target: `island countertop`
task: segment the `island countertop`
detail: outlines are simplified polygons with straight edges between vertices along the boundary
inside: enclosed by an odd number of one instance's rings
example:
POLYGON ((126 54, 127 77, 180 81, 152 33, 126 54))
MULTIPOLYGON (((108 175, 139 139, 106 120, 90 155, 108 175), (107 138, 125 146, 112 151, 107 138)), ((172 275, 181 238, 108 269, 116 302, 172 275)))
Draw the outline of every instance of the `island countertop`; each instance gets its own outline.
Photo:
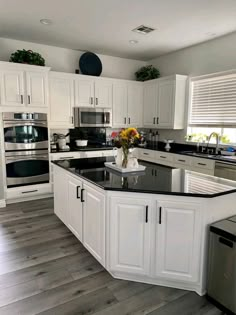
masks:
POLYGON ((105 167, 104 162, 109 162, 114 161, 114 157, 101 157, 99 158, 94 158, 52 161, 52 163, 68 171, 73 174, 78 176, 105 190, 119 191, 140 193, 163 194, 210 198, 231 193, 236 192, 236 182, 213 176, 206 175, 177 168, 173 168, 139 160, 140 164, 146 167, 145 171, 141 172, 121 174, 109 168, 105 167))

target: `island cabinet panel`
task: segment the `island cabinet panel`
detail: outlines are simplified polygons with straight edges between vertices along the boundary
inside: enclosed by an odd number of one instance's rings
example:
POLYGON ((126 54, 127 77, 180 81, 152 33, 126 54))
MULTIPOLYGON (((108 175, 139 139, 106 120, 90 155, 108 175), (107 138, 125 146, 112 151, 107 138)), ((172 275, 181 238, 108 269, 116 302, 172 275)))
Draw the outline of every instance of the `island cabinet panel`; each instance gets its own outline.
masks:
POLYGON ((67 179, 66 172, 62 169, 56 166, 54 166, 54 211, 55 213, 63 223, 67 225, 68 218, 67 217, 67 210, 68 206, 67 204, 68 196, 67 183, 67 179))
POLYGON ((104 266, 105 264, 105 198, 103 194, 88 185, 84 184, 83 189, 81 192, 81 201, 83 204, 83 244, 100 263, 104 266))
POLYGON ((175 201, 158 201, 156 205, 156 236, 154 270, 154 277, 163 277, 169 280, 182 280, 186 282, 197 282, 199 275, 200 254, 201 234, 201 213, 199 204, 181 201, 176 199, 175 201))
POLYGON ((151 204, 150 199, 140 199, 135 196, 135 198, 117 197, 111 197, 110 202, 110 219, 109 223, 110 229, 110 267, 111 271, 125 272, 126 273, 140 275, 148 275, 150 271, 150 253, 151 211, 151 204))
POLYGON ((71 177, 73 176, 69 176, 67 177, 68 191, 68 226, 74 235, 82 242, 83 240, 83 204, 81 201, 81 192, 82 186, 83 184, 81 180, 71 177))

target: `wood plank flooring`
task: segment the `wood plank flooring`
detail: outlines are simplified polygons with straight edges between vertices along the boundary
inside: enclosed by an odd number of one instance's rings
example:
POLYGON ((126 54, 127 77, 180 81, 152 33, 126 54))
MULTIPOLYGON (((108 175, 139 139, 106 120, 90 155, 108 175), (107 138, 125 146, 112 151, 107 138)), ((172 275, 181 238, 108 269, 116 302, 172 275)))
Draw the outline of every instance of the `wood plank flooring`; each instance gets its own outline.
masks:
POLYGON ((181 290, 114 279, 90 254, 53 213, 53 199, 48 199, 12 204, 0 210, 0 315, 19 315, 36 314, 65 315, 69 314, 124 315, 138 314, 161 315, 217 315, 222 313, 205 299, 194 293, 181 290))

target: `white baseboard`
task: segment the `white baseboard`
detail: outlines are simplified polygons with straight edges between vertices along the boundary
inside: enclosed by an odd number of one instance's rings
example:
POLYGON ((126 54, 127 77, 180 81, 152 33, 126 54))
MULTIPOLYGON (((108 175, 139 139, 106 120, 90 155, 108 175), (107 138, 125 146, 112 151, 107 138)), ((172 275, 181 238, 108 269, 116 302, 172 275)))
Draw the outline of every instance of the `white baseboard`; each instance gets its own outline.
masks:
POLYGON ((3 200, 0 200, 0 208, 6 207, 6 203, 5 199, 1 199, 3 200))

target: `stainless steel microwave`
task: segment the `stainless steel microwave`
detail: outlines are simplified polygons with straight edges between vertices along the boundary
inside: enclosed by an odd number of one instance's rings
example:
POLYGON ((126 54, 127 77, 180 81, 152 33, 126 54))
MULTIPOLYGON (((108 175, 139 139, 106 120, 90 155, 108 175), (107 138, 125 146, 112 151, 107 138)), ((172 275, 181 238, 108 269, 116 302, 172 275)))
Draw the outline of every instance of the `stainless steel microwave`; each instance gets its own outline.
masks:
POLYGON ((74 117, 75 127, 112 127, 112 111, 111 109, 101 108, 81 108, 75 107, 74 110, 74 117))

